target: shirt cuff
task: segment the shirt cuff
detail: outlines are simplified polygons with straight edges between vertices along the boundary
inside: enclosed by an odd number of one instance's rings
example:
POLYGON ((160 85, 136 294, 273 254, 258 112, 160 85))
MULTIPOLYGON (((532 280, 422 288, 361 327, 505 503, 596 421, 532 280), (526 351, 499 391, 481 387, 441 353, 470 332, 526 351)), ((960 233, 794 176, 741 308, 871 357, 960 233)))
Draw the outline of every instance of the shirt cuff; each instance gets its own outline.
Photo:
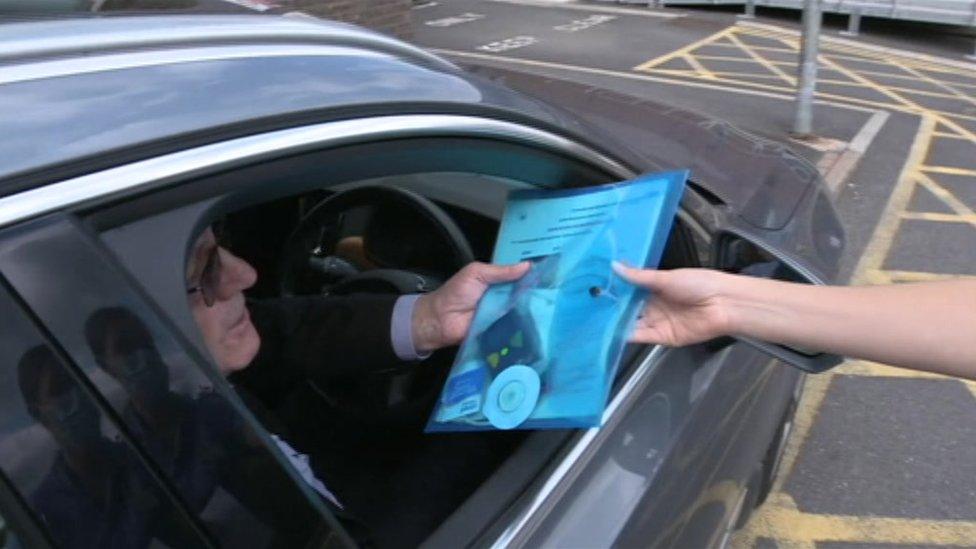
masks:
POLYGON ((409 294, 399 297, 396 301, 393 308, 391 323, 391 341, 394 352, 400 360, 409 361, 414 361, 426 359, 433 353, 418 353, 414 345, 412 330, 412 321, 415 304, 421 294, 409 294))

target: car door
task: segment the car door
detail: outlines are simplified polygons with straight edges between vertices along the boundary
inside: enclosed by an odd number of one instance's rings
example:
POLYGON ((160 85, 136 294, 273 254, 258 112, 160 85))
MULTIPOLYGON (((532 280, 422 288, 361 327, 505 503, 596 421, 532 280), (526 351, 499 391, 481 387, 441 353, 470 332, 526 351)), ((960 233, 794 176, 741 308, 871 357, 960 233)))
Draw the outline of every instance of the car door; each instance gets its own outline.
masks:
MULTIPOLYGON (((703 547, 718 545, 737 516, 749 478, 765 453, 797 374, 750 346, 726 337, 715 341, 673 349, 655 347, 636 350, 634 362, 623 372, 604 416, 604 426, 577 434, 535 489, 526 493, 525 503, 497 525, 482 541, 495 546, 555 547, 570 546, 650 546, 703 547)), ((710 216, 714 215, 706 201, 691 187, 682 201, 682 211, 669 242, 662 268, 693 267, 711 263, 710 216)))
MULTIPOLYGON (((165 546, 212 547, 212 539, 186 511, 172 487, 163 481, 93 386, 55 338, 25 304, 5 274, 0 277, 0 342, 4 351, 0 360, 3 426, 0 432, 0 508, 5 519, 6 545, 17 546, 17 539, 30 546, 114 546, 160 544, 165 546)), ((42 283, 39 288, 57 295, 42 283)), ((47 277, 37 274, 38 283, 47 277)))
MULTIPOLYGON (((23 393, 50 396, 52 410, 46 414, 66 422, 87 418, 87 423, 75 422, 64 428, 50 420, 41 423, 61 446, 38 442, 38 457, 55 455, 51 471, 38 489, 24 483, 23 499, 42 501, 45 508, 32 507, 56 544, 87 546, 146 546, 154 537, 171 546, 217 545, 238 546, 339 546, 350 542, 332 517, 273 448, 268 435, 186 341, 155 308, 96 235, 74 215, 57 213, 5 229, 0 235, 0 275, 8 289, 27 310, 17 311, 13 298, 2 296, 3 337, 15 338, 19 351, 6 355, 7 391, 16 392, 18 376, 23 393), (76 465, 94 457, 116 464, 108 478, 120 480, 106 488, 88 486, 76 465), (70 375, 41 377, 41 389, 60 379, 57 391, 24 389, 24 378, 44 367, 43 372, 69 369, 70 375), (112 499, 102 507, 89 504, 93 492, 112 499), (70 516, 84 524, 58 524, 70 516), (79 532, 92 539, 63 538, 79 532)), ((3 401, 27 428, 31 426, 22 412, 14 413, 24 400, 13 393, 3 401)), ((22 441, 44 438, 40 426, 18 430, 22 441)), ((44 410, 27 398, 29 416, 46 417, 44 410)), ((3 458, 17 459, 18 452, 9 447, 3 458)), ((16 435, 3 442, 18 445, 16 435)), ((91 472, 90 479, 104 477, 91 472)))
MULTIPOLYGON (((475 116, 412 115, 325 123, 257 135, 136 163, 60 184, 75 189, 84 188, 85 222, 67 213, 34 222, 44 245, 26 246, 24 238, 12 240, 0 268, 88 377, 97 379, 117 415, 126 419, 125 389, 95 375, 98 367, 84 328, 100 309, 126 308, 144 326, 158 348, 184 397, 192 400, 204 391, 248 421, 251 417, 206 363, 186 309, 183 267, 188 240, 213 216, 258 201, 349 180, 409 173, 459 171, 514 180, 541 187, 602 183, 632 177, 636 170, 572 140, 534 127, 475 116), (73 272, 50 293, 33 275, 41 272, 60 273, 73 272), (132 192, 140 199, 114 207, 118 195, 132 192)), ((716 540, 731 516, 748 468, 736 466, 717 475, 732 442, 746 440, 737 429, 757 399, 768 361, 729 342, 678 349, 634 348, 622 368, 601 430, 532 432, 511 457, 428 540, 429 545, 564 545, 581 539, 609 545, 647 534, 659 542, 680 539, 684 532, 704 533, 716 540), (601 521, 577 520, 593 512, 601 521)), ((703 264, 704 247, 692 244, 693 233, 708 241, 709 228, 692 212, 707 211, 707 203, 692 190, 686 197, 671 249, 673 267, 703 264)), ((289 469, 270 469, 271 487, 282 486, 312 528, 332 524, 321 509, 301 498, 311 496, 289 469)), ((235 437, 267 450, 269 432, 246 421, 235 437)), ((39 194, 46 209, 75 207, 56 186, 39 194)), ((231 498, 232 518, 256 512, 240 499, 231 498)), ((314 532, 288 529, 286 516, 282 531, 332 540, 324 526, 314 532)), ((477 193, 458 187, 451 189, 478 210, 477 193)), ((152 447, 151 433, 129 426, 147 448, 152 447)), ((762 439, 764 426, 747 430, 762 439)), ((273 451, 273 461, 280 466, 282 457, 273 451)), ((181 482, 167 478, 177 491, 181 482)))

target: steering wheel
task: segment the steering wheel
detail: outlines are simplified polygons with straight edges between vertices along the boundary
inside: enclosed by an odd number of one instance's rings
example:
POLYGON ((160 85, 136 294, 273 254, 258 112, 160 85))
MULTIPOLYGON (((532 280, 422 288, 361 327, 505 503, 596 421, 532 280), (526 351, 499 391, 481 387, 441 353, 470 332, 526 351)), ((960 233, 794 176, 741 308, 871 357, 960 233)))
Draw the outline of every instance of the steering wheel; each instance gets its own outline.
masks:
POLYGON ((363 186, 337 193, 324 199, 312 208, 300 221, 286 242, 279 268, 280 294, 285 296, 318 293, 322 290, 321 284, 330 284, 329 294, 370 293, 425 293, 436 289, 444 279, 474 260, 474 255, 467 239, 462 231, 449 215, 429 199, 409 190, 386 186, 363 186), (380 268, 360 272, 353 264, 332 254, 338 243, 345 213, 360 206, 375 206, 380 204, 407 210, 419 217, 433 233, 434 238, 446 245, 445 265, 440 269, 425 269, 423 273, 400 268, 380 268), (321 283, 319 288, 314 287, 316 282, 321 283))
MULTIPOLYGON (((453 219, 432 201, 412 191, 388 186, 363 186, 339 192, 320 201, 303 217, 286 241, 281 257, 278 275, 280 294, 284 296, 317 294, 346 295, 355 293, 392 294, 424 293, 435 290, 452 274, 475 259, 468 240, 453 219), (412 230, 430 231, 431 242, 441 243, 439 265, 392 265, 363 271, 351 261, 334 253, 341 237, 346 216, 351 211, 365 206, 377 210, 382 207, 406 214, 412 230)), ((386 369, 355 377, 337 377, 326 386, 309 382, 315 392, 335 408, 346 411, 366 422, 387 424, 408 421, 426 411, 441 389, 450 361, 436 354, 422 367, 404 367, 395 363, 386 369), (446 367, 438 368, 440 362, 444 362, 446 367)), ((383 219, 373 218, 368 223, 384 223, 383 219)), ((400 242, 388 242, 393 247, 401 246, 400 242)), ((330 357, 340 361, 346 357, 330 357)))

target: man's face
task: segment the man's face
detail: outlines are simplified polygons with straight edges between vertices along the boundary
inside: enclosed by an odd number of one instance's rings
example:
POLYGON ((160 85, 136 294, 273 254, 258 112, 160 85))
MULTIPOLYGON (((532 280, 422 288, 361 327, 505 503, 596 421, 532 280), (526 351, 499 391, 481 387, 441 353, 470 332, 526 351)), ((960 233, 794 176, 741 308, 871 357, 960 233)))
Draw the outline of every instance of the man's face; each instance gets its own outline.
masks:
POLYGON ((260 345, 260 338, 250 318, 245 302, 243 291, 256 283, 257 272, 246 262, 217 245, 214 233, 208 228, 198 239, 191 254, 187 271, 188 288, 203 286, 204 272, 210 262, 210 271, 214 273, 210 290, 195 291, 189 295, 190 307, 206 343, 222 374, 227 375, 248 365, 257 353, 260 345), (213 302, 211 306, 206 305, 204 291, 213 302), (214 260, 219 260, 219 266, 214 270, 214 260), (212 256, 218 254, 219 258, 212 256))

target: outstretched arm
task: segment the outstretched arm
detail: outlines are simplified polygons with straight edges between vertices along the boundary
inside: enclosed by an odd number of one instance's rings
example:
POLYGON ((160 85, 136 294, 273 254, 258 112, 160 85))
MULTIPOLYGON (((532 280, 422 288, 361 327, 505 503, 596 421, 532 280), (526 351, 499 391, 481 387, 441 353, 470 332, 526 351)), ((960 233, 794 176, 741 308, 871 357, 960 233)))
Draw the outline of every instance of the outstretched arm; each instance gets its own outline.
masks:
POLYGON ((723 335, 739 335, 786 345, 813 349, 915 369, 976 379, 976 280, 965 280, 882 286, 834 287, 789 283, 701 269, 682 269, 670 271, 639 270, 616 265, 617 272, 632 283, 650 289, 652 294, 632 337, 635 341, 676 346, 695 343, 723 335))

